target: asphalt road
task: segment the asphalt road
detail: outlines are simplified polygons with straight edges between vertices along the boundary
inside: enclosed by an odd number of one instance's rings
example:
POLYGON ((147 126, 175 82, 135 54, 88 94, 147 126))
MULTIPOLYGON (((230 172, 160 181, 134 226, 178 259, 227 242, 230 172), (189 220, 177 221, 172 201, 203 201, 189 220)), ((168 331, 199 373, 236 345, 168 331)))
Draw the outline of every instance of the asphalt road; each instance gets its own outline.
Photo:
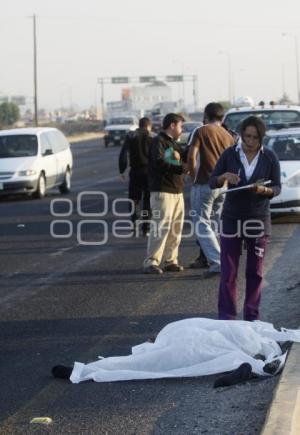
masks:
MULTIPOLYGON (((112 236, 111 231, 116 212, 125 212, 125 204, 115 199, 126 198, 127 187, 119 181, 117 173, 118 148, 104 148, 101 139, 73 144, 74 166, 72 195, 62 197, 54 189, 42 200, 12 197, 0 199, 0 363, 1 377, 0 400, 0 434, 171 434, 256 434, 261 430, 278 378, 250 382, 230 388, 213 389, 214 376, 186 379, 108 383, 104 384, 89 382, 76 385, 52 378, 50 371, 54 364, 71 365, 75 360, 85 362, 95 360, 98 356, 123 355, 129 354, 131 346, 143 342, 171 321, 194 316, 216 317, 218 279, 201 280, 199 271, 187 269, 180 275, 146 276, 141 273, 142 262, 146 251, 146 240, 142 238, 117 238, 112 236), (53 422, 48 426, 30 424, 32 417, 50 417, 53 422), (109 231, 107 241, 105 228, 107 224, 109 231)), ((289 328, 297 327, 300 323, 299 219, 287 217, 276 221, 273 226, 273 235, 266 261, 266 273, 262 304, 262 319, 289 328)), ((186 266, 198 254, 194 240, 185 238, 180 251, 181 261, 186 266)), ((243 290, 243 265, 241 265, 240 286, 243 290)))

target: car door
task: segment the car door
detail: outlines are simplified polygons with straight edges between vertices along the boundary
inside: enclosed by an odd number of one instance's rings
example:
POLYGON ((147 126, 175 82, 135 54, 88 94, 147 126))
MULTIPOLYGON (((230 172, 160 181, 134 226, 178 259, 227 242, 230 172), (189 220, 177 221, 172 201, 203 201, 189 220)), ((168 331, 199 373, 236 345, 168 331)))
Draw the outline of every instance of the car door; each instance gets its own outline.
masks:
POLYGON ((50 140, 49 139, 48 134, 49 133, 45 132, 40 135, 41 147, 42 165, 42 169, 45 171, 47 187, 50 187, 56 184, 57 174, 57 164, 56 160, 55 151, 50 140))

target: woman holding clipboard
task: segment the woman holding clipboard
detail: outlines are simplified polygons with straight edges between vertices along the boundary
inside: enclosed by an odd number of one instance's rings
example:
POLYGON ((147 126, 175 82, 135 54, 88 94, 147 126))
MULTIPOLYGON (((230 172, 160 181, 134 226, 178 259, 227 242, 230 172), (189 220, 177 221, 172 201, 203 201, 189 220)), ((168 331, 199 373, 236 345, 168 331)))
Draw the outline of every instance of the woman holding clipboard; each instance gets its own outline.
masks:
POLYGON ((219 319, 235 320, 237 313, 237 279, 239 263, 243 241, 247 250, 246 273, 246 284, 243 314, 244 320, 252 321, 259 319, 259 307, 263 276, 263 264, 267 243, 271 228, 270 205, 269 207, 270 198, 279 194, 281 190, 279 161, 273 152, 262 145, 266 129, 262 120, 254 116, 250 116, 244 120, 241 126, 241 141, 236 145, 225 150, 218 161, 210 179, 209 184, 212 189, 223 187, 226 183, 228 188, 221 216, 220 229, 221 263, 221 277, 220 281, 218 307, 219 319), (244 189, 234 189, 238 187, 244 187, 244 189), (230 192, 231 187, 234 191, 230 192))

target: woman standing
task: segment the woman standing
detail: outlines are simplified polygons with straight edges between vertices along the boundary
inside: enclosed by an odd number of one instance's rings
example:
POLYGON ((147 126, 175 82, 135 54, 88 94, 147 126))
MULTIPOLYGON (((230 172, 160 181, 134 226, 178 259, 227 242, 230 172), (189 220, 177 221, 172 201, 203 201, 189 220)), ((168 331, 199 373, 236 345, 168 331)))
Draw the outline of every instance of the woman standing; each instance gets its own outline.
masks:
POLYGON ((262 144, 266 129, 262 120, 254 116, 250 116, 244 120, 241 126, 241 142, 225 151, 218 161, 209 182, 211 189, 218 188, 227 183, 228 189, 257 183, 254 188, 236 191, 226 194, 225 200, 221 217, 220 235, 221 257, 221 275, 218 304, 219 318, 227 320, 235 319, 237 314, 237 278, 239 262, 243 240, 246 245, 247 252, 246 271, 246 283, 244 307, 244 319, 250 321, 259 319, 259 307, 263 276, 263 262, 265 255, 266 247, 271 228, 271 223, 269 202, 272 197, 278 195, 281 190, 279 161, 276 156, 271 150, 264 148, 262 144), (268 180, 272 182, 267 186, 263 186, 262 182, 268 180))

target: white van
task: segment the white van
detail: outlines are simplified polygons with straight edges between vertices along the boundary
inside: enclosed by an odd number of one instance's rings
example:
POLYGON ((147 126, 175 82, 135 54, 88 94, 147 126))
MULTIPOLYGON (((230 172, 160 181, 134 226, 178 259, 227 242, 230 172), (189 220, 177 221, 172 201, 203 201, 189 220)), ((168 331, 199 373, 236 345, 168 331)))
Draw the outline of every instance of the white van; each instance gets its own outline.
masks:
POLYGON ((44 197, 47 189, 57 186, 61 193, 69 193, 71 186, 71 177, 73 161, 69 143, 63 134, 58 130, 54 128, 38 128, 28 128, 5 130, 0 131, 0 195, 20 193, 32 194, 39 198, 44 197))

